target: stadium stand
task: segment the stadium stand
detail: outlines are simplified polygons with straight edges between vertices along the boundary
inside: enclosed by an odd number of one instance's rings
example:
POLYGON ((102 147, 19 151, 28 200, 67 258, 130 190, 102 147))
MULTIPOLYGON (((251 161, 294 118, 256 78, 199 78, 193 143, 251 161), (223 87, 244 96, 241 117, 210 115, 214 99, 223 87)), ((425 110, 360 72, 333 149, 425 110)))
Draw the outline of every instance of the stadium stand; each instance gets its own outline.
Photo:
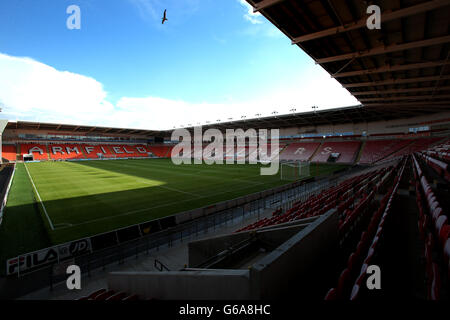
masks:
POLYGON ((148 152, 147 148, 143 145, 82 145, 82 149, 87 159, 97 159, 99 158, 98 154, 103 154, 103 158, 135 158, 146 157, 148 156, 148 152))
POLYGON ((47 150, 47 146, 42 144, 20 144, 21 156, 22 159, 24 154, 33 154, 34 160, 48 160, 49 156, 47 150))
POLYGON ((356 156, 361 144, 360 141, 345 141, 343 142, 326 142, 322 145, 314 156, 311 161, 316 162, 329 162, 334 154, 338 157, 334 162, 341 163, 351 163, 355 160, 356 156))
POLYGON ((445 213, 440 203, 441 203, 427 179, 424 171, 421 166, 427 163, 418 155, 413 155, 414 171, 414 181, 416 193, 416 200, 419 211, 419 216, 418 227, 420 232, 421 238, 424 242, 425 273, 425 278, 427 290, 427 296, 429 300, 440 300, 441 290, 443 285, 441 275, 443 271, 450 276, 450 262, 449 258, 450 236, 450 227, 448 223, 448 217, 445 213))
POLYGON ((399 157, 428 149, 433 144, 442 139, 440 138, 419 138, 421 139, 409 140, 411 142, 405 146, 387 157, 386 156, 386 160, 389 160, 394 158, 399 157))
POLYGON ((109 149, 99 145, 83 145, 82 147, 86 158, 91 159, 99 159, 98 154, 103 153, 101 154, 106 154, 109 149))
POLYGON ((284 214, 280 214, 280 211, 274 211, 272 218, 265 218, 238 230, 235 232, 247 231, 278 224, 319 215, 323 214, 333 208, 337 208, 341 218, 339 224, 339 231, 344 237, 363 207, 364 203, 372 200, 367 196, 366 192, 369 185, 374 184, 374 180, 381 179, 388 169, 382 169, 374 172, 364 174, 348 179, 336 186, 330 188, 310 197, 304 202, 297 202, 288 210, 284 214), (352 211, 347 209, 352 205, 357 208, 352 211))
POLYGON ((86 158, 83 153, 81 146, 82 145, 68 144, 50 144, 49 143, 48 148, 50 154, 50 158, 56 160, 82 159, 86 158))
POLYGON ((135 146, 127 145, 109 145, 109 149, 111 150, 112 154, 116 154, 117 158, 144 157, 147 156, 147 151, 141 147, 140 146, 138 150, 135 146))
POLYGON ((429 148, 426 152, 427 154, 435 157, 442 160, 446 161, 450 161, 450 139, 448 139, 443 142, 438 144, 431 148, 429 148))
POLYGON ((280 156, 280 160, 285 160, 304 161, 308 161, 320 145, 317 141, 316 143, 291 143, 281 152, 280 156))
POLYGON ((278 148, 278 150, 272 150, 273 146, 269 143, 266 150, 260 150, 260 153, 256 147, 252 152, 249 148, 249 151, 248 158, 257 158, 262 161, 268 161, 273 158, 282 151, 285 146, 284 144, 280 144, 278 148))
POLYGON ((134 147, 139 157, 147 157, 149 152, 149 148, 144 145, 135 145, 134 147))
POLYGON ((363 196, 358 203, 353 206, 353 210, 345 209, 341 211, 345 217, 340 228, 341 248, 345 248, 348 250, 354 249, 351 253, 347 255, 345 267, 339 275, 336 287, 331 288, 325 296, 325 300, 349 299, 354 300, 358 298, 362 289, 362 284, 366 276, 366 271, 377 250, 377 245, 383 232, 383 227, 387 216, 390 212, 392 200, 395 194, 404 170, 406 161, 403 161, 401 167, 394 168, 390 167, 385 170, 379 171, 379 175, 367 177, 373 182, 362 186, 369 186, 359 197, 363 196), (373 201, 375 193, 380 191, 387 181, 395 176, 394 187, 389 188, 381 200, 379 206, 374 205, 373 201))
POLYGON ((148 146, 147 149, 148 151, 153 153, 155 156, 160 157, 170 157, 171 155, 172 146, 148 146))
POLYGON ((436 171, 439 175, 445 179, 450 182, 450 166, 445 162, 441 160, 436 159, 430 156, 421 154, 417 154, 421 157, 422 157, 425 162, 436 171))
POLYGON ((16 161, 17 155, 16 156, 17 152, 16 147, 15 145, 2 145, 2 158, 5 159, 10 162, 12 161, 16 161))
POLYGON ((396 152, 411 143, 411 141, 404 139, 402 140, 367 140, 363 148, 362 154, 358 163, 363 164, 370 164, 384 159, 388 156, 395 152, 396 152))

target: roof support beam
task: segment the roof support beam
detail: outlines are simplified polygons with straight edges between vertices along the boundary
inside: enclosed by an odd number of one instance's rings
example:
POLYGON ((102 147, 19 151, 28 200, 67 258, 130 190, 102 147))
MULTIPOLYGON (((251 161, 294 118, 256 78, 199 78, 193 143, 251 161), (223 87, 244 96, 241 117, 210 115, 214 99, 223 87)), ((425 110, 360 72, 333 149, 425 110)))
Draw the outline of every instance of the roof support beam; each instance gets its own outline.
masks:
POLYGON ((315 62, 320 64, 350 59, 366 57, 376 55, 401 51, 411 49, 422 47, 431 46, 450 42, 450 36, 437 37, 425 40, 411 42, 407 43, 399 44, 394 44, 386 46, 380 46, 367 50, 360 52, 356 52, 335 56, 318 59, 315 62))
POLYGON ((445 60, 440 60, 442 61, 428 62, 411 64, 392 66, 388 65, 377 68, 356 71, 342 72, 331 76, 334 78, 349 77, 351 76, 366 75, 378 73, 391 72, 409 70, 427 68, 438 67, 446 64, 445 60))
MULTIPOLYGON (((446 0, 434 0, 428 2, 402 9, 391 12, 383 12, 381 15, 382 23, 416 14, 427 11, 433 10, 444 6, 448 6, 449 2, 446 0)), ((366 26, 367 18, 366 16, 358 21, 340 26, 301 36, 293 38, 292 44, 295 44, 324 37, 361 28, 366 26)), ((260 2, 263 3, 264 1, 260 2)))
MULTIPOLYGON (((371 91, 353 92, 352 93, 353 96, 372 95, 377 95, 392 94, 399 93, 420 92, 425 92, 432 91, 436 88, 434 87, 426 87, 422 88, 418 88, 398 89, 387 90, 381 91, 375 90, 371 91)), ((445 86, 441 87, 439 87, 435 90, 439 91, 450 90, 450 86, 445 86)))
POLYGON ((261 10, 265 9, 274 5, 280 2, 285 1, 283 0, 264 0, 254 5, 254 7, 253 12, 255 13, 261 10))
POLYGON ((440 77, 438 76, 422 77, 417 78, 401 79, 393 79, 381 81, 369 82, 355 83, 347 84, 343 84, 344 89, 345 88, 367 87, 373 86, 388 85, 411 83, 413 83, 422 82, 442 80, 446 80, 450 79, 450 75, 446 75, 448 76, 444 76, 440 77))
POLYGON ((374 101, 389 101, 410 100, 428 100, 437 99, 450 98, 450 95, 446 94, 442 95, 437 95, 433 96, 429 95, 415 96, 411 96, 391 97, 375 98, 371 98, 357 99, 361 102, 374 101))

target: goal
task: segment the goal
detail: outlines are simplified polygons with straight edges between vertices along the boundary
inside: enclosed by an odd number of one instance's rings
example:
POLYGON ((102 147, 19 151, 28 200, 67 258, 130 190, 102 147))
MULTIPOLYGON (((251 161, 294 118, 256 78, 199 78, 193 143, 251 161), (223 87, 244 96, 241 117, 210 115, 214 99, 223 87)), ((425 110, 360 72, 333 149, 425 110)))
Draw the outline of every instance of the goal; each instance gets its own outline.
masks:
POLYGON ((289 161, 291 162, 287 162, 281 163, 281 169, 280 167, 281 172, 280 174, 281 180, 296 180, 311 176, 310 175, 310 163, 308 162, 294 161, 289 161))

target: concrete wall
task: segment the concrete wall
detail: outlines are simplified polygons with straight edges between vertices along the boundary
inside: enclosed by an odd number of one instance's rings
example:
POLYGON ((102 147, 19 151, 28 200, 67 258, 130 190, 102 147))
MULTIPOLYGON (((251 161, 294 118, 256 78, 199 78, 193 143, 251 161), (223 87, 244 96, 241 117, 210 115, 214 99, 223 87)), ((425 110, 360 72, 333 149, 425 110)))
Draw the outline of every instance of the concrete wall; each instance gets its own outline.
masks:
POLYGON ((238 233, 224 236, 219 236, 197 241, 190 242, 188 245, 188 254, 189 258, 188 264, 190 267, 194 267, 205 261, 209 258, 216 255, 221 252, 232 246, 237 244, 249 238, 250 237, 249 233, 238 233))
MULTIPOLYGON (((137 294, 143 298, 172 299, 180 299, 217 300, 228 299, 239 300, 280 298, 285 292, 285 288, 289 288, 292 284, 304 281, 304 285, 297 288, 307 293, 309 288, 307 284, 321 275, 314 272, 325 254, 336 247, 338 242, 337 216, 336 211, 333 210, 315 220, 267 255, 262 258, 249 270, 200 269, 181 271, 155 272, 113 272, 108 275, 108 288, 114 290, 137 294)), ((230 241, 247 237, 247 233, 230 235, 230 241)), ((265 236, 270 239, 270 233, 276 234, 275 230, 267 230, 265 236)), ((221 241, 226 242, 226 236, 221 241)), ((276 231, 282 232, 283 228, 276 231)))
POLYGON ((108 288, 117 291, 123 291, 136 294, 145 299, 155 298, 165 300, 217 300, 232 299, 241 300, 250 298, 249 274, 249 270, 213 270, 194 271, 160 272, 113 272, 108 275, 108 288))
POLYGON ((305 295, 313 284, 314 286, 314 279, 319 279, 320 275, 316 271, 326 255, 337 247, 338 241, 338 218, 335 208, 312 223, 255 264, 250 271, 251 287, 251 299, 274 299, 282 297, 293 288, 294 284, 298 284, 298 291, 302 291, 305 295))
POLYGON ((287 223, 274 226, 269 226, 258 231, 245 231, 222 236, 218 236, 200 240, 193 241, 188 244, 189 266, 194 267, 234 245, 239 243, 252 237, 257 237, 261 240, 267 243, 272 243, 276 245, 280 244, 311 223, 316 218, 309 218, 287 223))

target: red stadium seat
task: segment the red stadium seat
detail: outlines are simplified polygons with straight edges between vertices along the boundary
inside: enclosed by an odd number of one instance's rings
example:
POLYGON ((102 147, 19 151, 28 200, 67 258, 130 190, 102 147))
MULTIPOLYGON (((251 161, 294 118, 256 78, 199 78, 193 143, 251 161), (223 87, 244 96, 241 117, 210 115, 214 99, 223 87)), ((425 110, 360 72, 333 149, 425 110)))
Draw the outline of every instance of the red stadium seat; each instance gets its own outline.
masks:
POLYGON ((103 301, 112 296, 116 293, 114 292, 116 291, 110 290, 107 291, 102 293, 93 298, 94 300, 99 301, 103 301))
POLYGON ((115 294, 110 296, 104 300, 108 301, 118 301, 122 300, 128 296, 128 294, 124 292, 119 292, 115 294))
POLYGON ((336 289, 334 288, 333 288, 329 290, 326 295, 324 299, 325 300, 329 301, 330 300, 336 300, 338 298, 336 289))
POLYGON ((89 300, 96 299, 94 298, 101 294, 107 291, 107 290, 103 288, 101 289, 100 289, 92 293, 85 297, 80 298, 79 300, 89 300))
POLYGON ((2 145, 2 158, 3 158, 9 161, 9 162, 18 160, 17 159, 17 153, 16 146, 14 145, 2 145))

